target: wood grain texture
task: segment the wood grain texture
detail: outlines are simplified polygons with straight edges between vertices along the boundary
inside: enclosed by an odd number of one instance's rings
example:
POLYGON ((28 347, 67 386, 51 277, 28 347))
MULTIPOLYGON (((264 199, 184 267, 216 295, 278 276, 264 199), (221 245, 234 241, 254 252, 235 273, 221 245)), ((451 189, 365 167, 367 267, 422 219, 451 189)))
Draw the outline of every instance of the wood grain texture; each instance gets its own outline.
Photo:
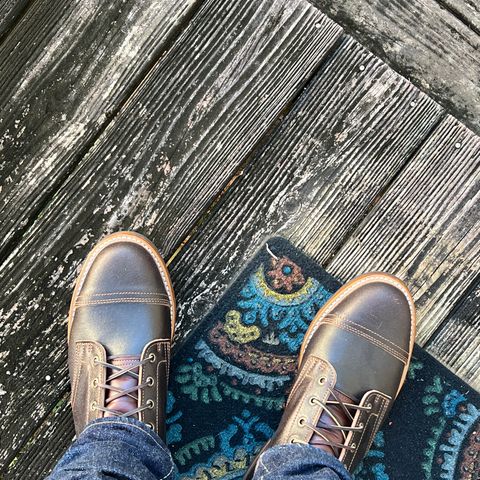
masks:
POLYGON ((428 351, 456 373, 467 381, 480 392, 480 283, 477 281, 471 291, 461 299, 449 315, 426 343, 425 347, 428 351))
POLYGON ((51 412, 29 440, 10 463, 5 480, 24 479, 45 479, 69 446, 75 435, 72 413, 69 398, 69 393, 65 393, 60 399, 53 408, 51 412))
POLYGON ((480 135, 480 36, 468 27, 434 0, 349 0, 312 0, 320 9, 341 25, 359 41, 391 66, 448 109, 447 110, 480 135))
POLYGON ((1 424, 2 460, 8 462, 45 416, 67 384, 65 327, 66 307, 78 266, 90 248, 103 234, 122 229, 134 229, 150 236, 167 258, 191 229, 274 121, 296 95, 340 35, 340 29, 305 0, 258 0, 253 2, 212 0, 205 3, 167 55, 155 66, 52 201, 33 224, 0 269, 0 281, 4 298, 0 310, 2 324, 0 329, 2 372, 9 371, 0 381, 6 389, 4 417, 1 424))
POLYGON ((0 43, 12 28, 32 1, 33 0, 2 0, 0 3, 0 43))
POLYGON ((480 34, 480 3, 476 0, 437 0, 440 4, 448 9, 468 26, 478 34, 480 34))
POLYGON ((177 32, 180 23, 187 18, 197 2, 193 0, 144 0, 126 3, 122 0, 115 0, 107 3, 101 0, 86 1, 36 0, 0 47, 0 216, 3 220, 0 224, 0 259, 36 215, 51 192, 57 188, 76 164, 87 146, 91 144, 145 74, 151 64, 163 51, 171 36, 177 32))
POLYGON ((480 139, 454 118, 448 117, 438 127, 375 207, 342 247, 328 266, 330 272, 345 281, 365 271, 383 270, 398 275, 410 287, 416 302, 418 316, 417 331, 417 343, 423 345, 451 311, 456 302, 479 274, 480 260, 480 139))
POLYGON ((278 234, 286 237, 320 263, 325 263, 366 213, 369 207, 428 134, 441 115, 440 107, 354 41, 347 37, 311 83, 281 126, 276 130, 267 146, 243 172, 211 213, 210 217, 174 259, 171 268, 180 302, 177 329, 183 335, 194 327, 196 322, 215 304, 228 285, 267 237, 278 234))

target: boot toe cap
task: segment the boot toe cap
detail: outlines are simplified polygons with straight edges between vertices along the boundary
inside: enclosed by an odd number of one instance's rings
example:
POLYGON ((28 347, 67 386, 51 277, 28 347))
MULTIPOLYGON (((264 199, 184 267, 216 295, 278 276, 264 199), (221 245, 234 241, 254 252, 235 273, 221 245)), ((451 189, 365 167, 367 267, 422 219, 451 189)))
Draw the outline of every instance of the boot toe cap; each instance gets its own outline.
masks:
POLYGON ((145 345, 155 339, 170 338, 172 333, 172 311, 174 307, 173 293, 169 287, 168 272, 158 253, 150 243, 137 235, 120 233, 109 236, 102 240, 87 258, 81 272, 72 300, 70 327, 70 341, 95 341, 100 343, 106 348, 108 355, 140 355, 145 345))
POLYGON ((342 288, 315 320, 316 330, 308 342, 305 353, 319 356, 330 362, 336 370, 338 379, 337 388, 352 398, 361 398, 366 391, 378 390, 394 398, 404 378, 413 346, 415 331, 415 315, 412 297, 405 285, 394 277, 384 274, 371 274, 360 277, 342 288))

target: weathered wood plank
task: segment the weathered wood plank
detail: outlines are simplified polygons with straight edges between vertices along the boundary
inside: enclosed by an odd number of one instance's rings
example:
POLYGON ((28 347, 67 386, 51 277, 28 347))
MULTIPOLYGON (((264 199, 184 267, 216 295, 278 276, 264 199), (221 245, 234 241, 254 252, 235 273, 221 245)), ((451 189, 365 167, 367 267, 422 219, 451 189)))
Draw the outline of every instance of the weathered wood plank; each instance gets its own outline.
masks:
POLYGON ((181 22, 188 18, 198 2, 194 0, 144 0, 126 3, 122 0, 115 0, 107 4, 101 0, 86 1, 38 0, 32 4, 19 23, 0 47, 0 179, 0 259, 36 215, 50 193, 57 188, 74 166, 87 145, 91 144, 145 74, 154 59, 158 58, 177 31, 181 22))
POLYGON ((305 0, 257 0, 253 2, 212 0, 205 3, 167 55, 154 67, 123 109, 27 233, 0 269, 0 281, 4 297, 0 310, 3 372, 11 371, 1 382, 6 386, 6 405, 1 426, 2 461, 8 461, 41 421, 67 383, 65 328, 66 306, 77 268, 91 246, 105 233, 120 229, 135 229, 152 237, 165 256, 169 256, 188 233, 210 203, 224 187, 235 170, 245 160, 271 124, 293 99, 340 35, 340 29, 305 0))
POLYGON ((192 329, 197 321, 212 307, 231 281, 266 237, 276 234, 285 236, 321 263, 325 263, 366 213, 370 205, 413 153, 439 119, 442 108, 350 38, 345 38, 341 46, 325 65, 263 151, 241 175, 212 212, 211 216, 173 260, 171 268, 180 301, 179 306, 178 330, 183 334, 192 329))
POLYGON ((426 343, 425 348, 457 374, 468 381, 473 387, 480 391, 480 283, 477 281, 474 287, 458 304, 426 343))
POLYGON ((437 0, 439 3, 447 8, 467 25, 471 28, 478 34, 480 34, 480 3, 475 0, 437 0))
POLYGON ((417 342, 423 345, 451 311, 454 305, 479 273, 480 257, 480 139, 452 117, 448 117, 438 127, 364 221, 355 231, 328 266, 330 272, 344 280, 366 271, 383 270, 396 274, 407 282, 416 301, 418 315, 417 342))
POLYGON ((0 3, 0 43, 3 39, 8 33, 25 10, 32 1, 33 0, 3 0, 0 3))
POLYGON ((349 0, 312 0, 320 9, 341 25, 361 43, 449 110, 455 116, 480 134, 480 36, 473 31, 434 0, 349 0))
POLYGON ((68 447, 75 435, 70 402, 69 393, 62 396, 48 416, 35 433, 7 467, 5 480, 26 478, 31 479, 43 479, 47 476, 68 447))

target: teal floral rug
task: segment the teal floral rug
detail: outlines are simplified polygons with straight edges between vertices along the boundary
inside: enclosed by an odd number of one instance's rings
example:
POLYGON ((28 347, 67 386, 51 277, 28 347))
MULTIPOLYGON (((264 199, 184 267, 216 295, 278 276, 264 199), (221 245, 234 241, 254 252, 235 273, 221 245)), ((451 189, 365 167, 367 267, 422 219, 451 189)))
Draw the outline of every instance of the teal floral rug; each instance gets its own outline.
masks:
MULTIPOLYGON (((220 479, 226 480, 241 479, 256 452, 272 435, 280 419, 285 401, 295 375, 296 357, 305 331, 318 310, 341 284, 284 239, 272 238, 256 255, 174 358, 168 402, 168 439, 178 470, 178 478, 199 480, 220 479)), ((421 349, 416 346, 407 381, 382 431, 378 433, 371 450, 355 474, 356 480, 417 480, 443 479, 480 480, 480 396, 421 349)))

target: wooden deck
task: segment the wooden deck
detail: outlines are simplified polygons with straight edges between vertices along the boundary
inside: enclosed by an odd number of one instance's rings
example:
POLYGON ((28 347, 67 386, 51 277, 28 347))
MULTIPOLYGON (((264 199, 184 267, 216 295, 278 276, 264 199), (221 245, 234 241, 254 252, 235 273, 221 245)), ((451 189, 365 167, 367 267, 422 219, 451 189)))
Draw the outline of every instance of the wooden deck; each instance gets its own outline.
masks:
POLYGON ((480 2, 473 0, 312 0, 310 1, 346 29, 345 32, 353 35, 361 43, 438 102, 450 113, 463 122, 478 135, 480 130, 480 2))
MULTIPOLYGON (((103 235, 121 229, 133 229, 150 237, 168 259, 179 303, 178 344, 212 306, 266 237, 279 234, 287 237, 343 281, 369 270, 385 270, 404 278, 415 296, 419 317, 417 341, 475 388, 480 388, 480 193, 480 139, 451 113, 475 127, 474 106, 453 98, 454 108, 434 89, 424 93, 346 33, 307 0, 204 0, 143 0, 130 4, 124 0, 101 1, 9 0, 0 5, 0 288, 3 294, 0 306, 0 464, 5 478, 43 478, 74 436, 68 401, 66 326, 67 307, 78 268, 87 252, 103 235)), ((468 39, 461 48, 468 49, 478 33, 472 20, 468 39)), ((468 64, 466 79, 474 83, 476 58, 468 64)), ((448 21, 460 23, 461 7, 456 13, 448 21)), ((315 0, 315 4, 328 11, 327 2, 315 0)), ((441 0, 459 6, 462 0, 441 0)))

